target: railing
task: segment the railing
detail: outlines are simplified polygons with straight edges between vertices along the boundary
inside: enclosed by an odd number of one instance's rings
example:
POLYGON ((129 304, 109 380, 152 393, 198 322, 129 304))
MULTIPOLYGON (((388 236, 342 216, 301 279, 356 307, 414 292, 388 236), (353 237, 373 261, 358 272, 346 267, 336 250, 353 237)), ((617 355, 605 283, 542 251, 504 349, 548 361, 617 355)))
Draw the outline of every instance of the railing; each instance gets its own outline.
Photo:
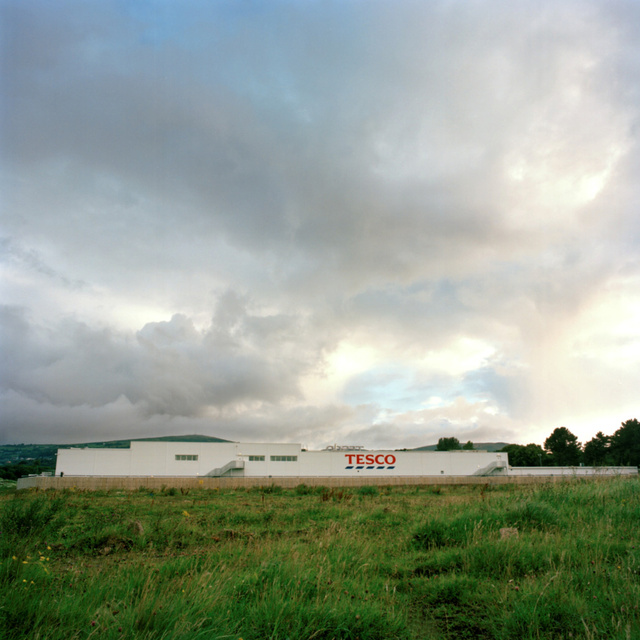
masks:
POLYGON ((498 461, 493 461, 489 464, 473 473, 474 476, 485 476, 492 475, 494 471, 498 470, 501 471, 506 470, 507 466, 506 461, 500 460, 496 460, 498 461))
POLYGON ((220 477, 224 475, 230 471, 238 469, 244 469, 245 465, 245 460, 240 460, 234 459, 229 462, 220 468, 216 468, 205 475, 208 477, 220 477))

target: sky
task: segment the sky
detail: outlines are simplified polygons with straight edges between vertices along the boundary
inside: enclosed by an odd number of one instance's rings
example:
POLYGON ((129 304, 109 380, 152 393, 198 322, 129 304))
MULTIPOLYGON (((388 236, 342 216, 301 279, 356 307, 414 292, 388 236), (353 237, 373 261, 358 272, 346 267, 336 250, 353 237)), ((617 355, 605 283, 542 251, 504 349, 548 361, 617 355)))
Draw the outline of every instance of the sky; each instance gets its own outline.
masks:
POLYGON ((245 442, 297 442, 311 448, 347 443, 372 448, 414 448, 451 436, 476 442, 542 443, 555 427, 565 426, 584 443, 600 430, 611 435, 625 419, 640 418, 640 2, 636 0, 99 0, 0 0, 0 443, 71 443, 197 433, 245 442))

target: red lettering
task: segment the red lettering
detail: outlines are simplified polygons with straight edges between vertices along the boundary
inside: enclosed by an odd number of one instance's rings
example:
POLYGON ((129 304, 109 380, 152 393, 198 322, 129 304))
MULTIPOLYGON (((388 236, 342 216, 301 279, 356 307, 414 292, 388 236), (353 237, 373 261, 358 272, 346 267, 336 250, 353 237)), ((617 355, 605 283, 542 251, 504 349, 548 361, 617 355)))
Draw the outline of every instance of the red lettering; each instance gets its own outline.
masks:
POLYGON ((380 454, 375 455, 373 454, 344 454, 347 460, 347 464, 351 465, 355 464, 360 465, 394 465, 396 462, 396 456, 392 454, 386 454, 388 455, 380 454))

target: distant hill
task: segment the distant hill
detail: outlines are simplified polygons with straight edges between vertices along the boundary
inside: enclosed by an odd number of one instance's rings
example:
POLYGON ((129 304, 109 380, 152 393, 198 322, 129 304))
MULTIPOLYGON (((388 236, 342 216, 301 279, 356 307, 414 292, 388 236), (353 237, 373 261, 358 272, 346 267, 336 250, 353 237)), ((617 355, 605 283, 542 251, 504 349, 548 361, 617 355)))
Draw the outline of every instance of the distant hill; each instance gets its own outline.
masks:
POLYGON ((56 445, 18 444, 13 445, 0 445, 0 465, 14 464, 26 461, 41 461, 42 464, 48 467, 55 467, 55 457, 57 450, 61 445, 56 445))
POLYGON ((129 448, 131 441, 160 441, 183 442, 231 442, 227 440, 210 436, 193 434, 189 435, 167 436, 96 442, 67 444, 22 444, 0 445, 0 465, 14 464, 26 461, 39 461, 47 468, 54 468, 56 452, 60 448, 80 447, 95 448, 129 448))
POLYGON ((151 440, 156 441, 189 442, 234 442, 229 440, 216 437, 196 434, 191 435, 175 436, 164 436, 152 438, 140 438, 135 441, 147 441, 151 440))
MULTIPOLYGON (((474 442, 474 450, 481 450, 491 452, 495 452, 500 450, 509 443, 503 442, 474 442)), ((433 451, 437 450, 437 444, 433 444, 412 449, 412 451, 433 451)), ((462 441, 461 443, 463 446, 464 444, 462 441)))
POLYGON ((128 440, 120 440, 92 443, 77 445, 60 445, 59 448, 72 446, 76 447, 80 446, 85 447, 108 448, 125 448, 129 447, 131 442, 150 441, 181 442, 230 442, 232 441, 211 436, 193 434, 191 435, 165 436, 143 438, 139 438, 128 440))

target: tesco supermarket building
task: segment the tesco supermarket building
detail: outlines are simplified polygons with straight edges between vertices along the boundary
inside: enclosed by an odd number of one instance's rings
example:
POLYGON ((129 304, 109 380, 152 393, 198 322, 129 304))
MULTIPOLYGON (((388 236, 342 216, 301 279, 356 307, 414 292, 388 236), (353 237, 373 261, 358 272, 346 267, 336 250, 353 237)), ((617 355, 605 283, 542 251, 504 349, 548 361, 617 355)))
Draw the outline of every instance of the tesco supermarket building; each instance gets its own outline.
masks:
POLYGON ((58 450, 55 476, 34 476, 18 479, 17 489, 127 489, 175 487, 182 488, 223 488, 259 486, 269 483, 291 488, 301 484, 330 486, 447 484, 526 483, 571 479, 580 476, 638 475, 637 467, 547 467, 519 468, 509 467, 507 453, 479 451, 455 451, 447 452, 404 450, 367 450, 359 446, 332 446, 320 451, 307 451, 298 444, 212 442, 132 441, 129 448, 66 448, 58 450))
POLYGON ((243 477, 249 478, 312 477, 324 478, 335 477, 443 476, 483 476, 506 473, 508 469, 507 454, 478 451, 435 452, 415 451, 366 450, 362 447, 336 445, 320 451, 309 451, 302 449, 300 444, 253 443, 208 443, 133 441, 128 449, 71 448, 58 450, 56 476, 74 476, 243 477))

